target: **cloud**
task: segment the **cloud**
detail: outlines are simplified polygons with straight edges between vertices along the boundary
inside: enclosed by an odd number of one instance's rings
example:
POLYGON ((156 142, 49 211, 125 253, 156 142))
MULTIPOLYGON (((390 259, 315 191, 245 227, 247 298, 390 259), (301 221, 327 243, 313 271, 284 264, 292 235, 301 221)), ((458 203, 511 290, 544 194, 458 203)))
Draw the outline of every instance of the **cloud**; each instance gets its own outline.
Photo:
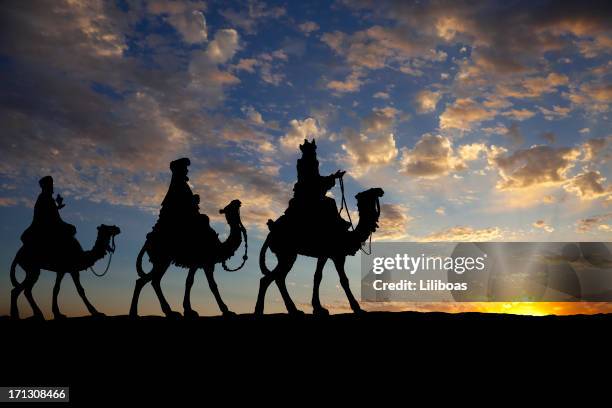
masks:
POLYGON ((503 236, 503 231, 498 227, 483 228, 479 229, 467 226, 456 226, 418 238, 418 241, 425 242, 481 242, 501 240, 503 236))
POLYGON ((330 81, 326 84, 326 87, 338 93, 347 93, 354 92, 358 91, 363 83, 362 76, 364 75, 358 71, 354 71, 343 81, 334 80, 330 81))
POLYGON ((510 127, 506 128, 506 132, 502 133, 502 135, 509 139, 514 147, 516 147, 521 146, 524 142, 524 137, 521 131, 520 131, 518 123, 514 122, 516 123, 512 123, 510 127))
POLYGON ((204 168, 191 176, 191 182, 194 187, 194 192, 200 191, 205 192, 205 199, 201 202, 202 212, 206 213, 215 221, 225 222, 224 217, 217 211, 234 199, 240 199, 242 203, 241 214, 242 220, 247 228, 256 228, 263 232, 267 231, 266 223, 268 219, 276 219, 284 210, 290 197, 291 187, 288 183, 284 183, 271 176, 265 167, 255 165, 234 160, 224 160, 222 161, 212 161, 205 164, 204 168))
POLYGON ((247 116, 248 120, 252 122, 257 125, 264 125, 265 123, 261 114, 254 107, 250 106, 247 106, 242 108, 243 113, 247 116))
POLYGON ((390 98, 390 95, 386 92, 378 92, 374 94, 373 97, 377 99, 382 99, 386 100, 390 98))
POLYGON ((231 8, 226 9, 219 12, 222 16, 235 26, 243 30, 249 34, 254 34, 259 24, 267 20, 280 18, 286 15, 286 10, 283 6, 268 7, 265 3, 254 0, 248 0, 246 3, 246 7, 242 7, 238 10, 231 8))
POLYGON ((375 108, 361 120, 361 125, 359 131, 349 128, 344 128, 340 135, 342 142, 341 146, 346 155, 344 159, 351 168, 351 172, 354 177, 359 177, 365 173, 368 169, 387 165, 393 162, 397 156, 398 152, 393 131, 396 119, 400 112, 396 109, 392 107, 384 107, 382 108, 375 108))
POLYGON ((342 135, 344 140, 341 146, 346 155, 346 160, 351 168, 352 176, 359 177, 365 173, 369 168, 383 166, 392 163, 397 156, 398 151, 393 133, 379 134, 372 134, 368 135, 357 132, 351 129, 345 129, 342 135))
POLYGON ((543 220, 538 220, 533 223, 532 224, 533 227, 544 230, 544 231, 549 232, 549 233, 554 231, 554 228, 549 225, 543 220))
POLYGON ((422 71, 418 67, 423 67, 426 63, 441 62, 445 60, 447 56, 443 51, 436 51, 434 43, 429 39, 425 39, 402 27, 385 27, 376 25, 367 29, 348 34, 338 31, 324 33, 321 37, 321 41, 327 45, 338 55, 344 58, 351 72, 345 81, 332 81, 333 87, 327 86, 339 92, 353 92, 359 89, 362 83, 359 79, 369 70, 380 69, 389 66, 394 66, 402 72, 412 75, 422 75, 422 71))
POLYGON ((507 83, 497 86, 497 94, 503 97, 521 98, 535 98, 547 93, 556 92, 560 86, 568 85, 569 79, 566 75, 555 73, 551 73, 546 76, 537 76, 526 78, 514 83, 507 83))
POLYGON ((612 186, 605 187, 604 185, 606 178, 598 171, 586 171, 575 176, 568 181, 564 186, 565 190, 569 192, 574 192, 581 200, 591 200, 603 197, 607 197, 612 195, 612 186))
POLYGON ((581 219, 577 222, 576 227, 576 232, 581 233, 585 233, 590 232, 595 229, 607 232, 611 231, 609 221, 612 220, 612 213, 605 213, 607 214, 595 215, 587 218, 581 219))
POLYGON ((476 160, 481 152, 485 151, 486 147, 482 144, 463 145, 458 150, 458 154, 455 152, 450 139, 440 135, 424 134, 415 145, 413 149, 403 148, 400 163, 400 172, 407 175, 425 178, 435 178, 466 169, 468 161, 476 160))
POLYGON ((445 110, 440 116, 439 120, 441 129, 456 129, 466 131, 472 130, 473 125, 492 119, 496 116, 497 111, 493 110, 488 110, 470 98, 459 98, 452 104, 447 106, 445 110))
POLYGON ((239 62, 230 68, 236 71, 245 71, 251 73, 258 71, 261 79, 264 82, 276 86, 280 85, 285 78, 285 74, 278 69, 288 61, 288 56, 284 49, 279 49, 272 52, 265 52, 259 54, 253 58, 240 59, 239 62))
POLYGON ((416 94, 415 99, 417 106, 417 111, 420 113, 429 113, 435 111, 437 104, 441 97, 441 93, 434 91, 424 90, 416 94))
POLYGON ((154 1, 147 4, 149 13, 165 16, 169 24, 173 26, 181 35, 185 42, 190 44, 194 44, 206 42, 208 38, 207 25, 204 13, 207 5, 203 2, 196 2, 182 1, 176 2, 158 1, 154 1))
POLYGON ((501 190, 514 189, 520 189, 540 185, 560 185, 566 181, 568 172, 574 165, 581 153, 579 148, 556 148, 548 146, 535 145, 527 149, 521 149, 509 154, 504 154, 502 150, 493 151, 489 156, 489 161, 498 169, 501 180, 497 184, 497 188, 501 190))
POLYGON ((283 149, 289 152, 297 151, 299 145, 303 143, 305 139, 318 138, 324 135, 324 129, 322 129, 314 118, 307 118, 303 120, 294 119, 290 121, 290 128, 286 134, 280 138, 280 144, 283 149))
POLYGON ((313 32, 318 31, 320 27, 319 26, 316 22, 311 21, 307 21, 298 25, 298 29, 303 33, 308 36, 309 35, 313 32))
MULTIPOLYGON (((115 2, 80 2, 56 1, 53 8, 42 8, 33 3, 3 3, 0 15, 3 34, 0 38, 0 53, 10 56, 11 64, 7 68, 0 101, 0 119, 4 126, 0 141, 0 172, 4 178, 20 184, 37 180, 41 174, 52 174, 65 196, 138 207, 148 210, 156 209, 167 188, 164 177, 168 172, 168 163, 178 157, 191 155, 203 145, 214 155, 230 140, 224 137, 236 133, 225 131, 237 122, 211 112, 224 99, 226 89, 240 81, 219 65, 231 60, 237 49, 238 37, 235 30, 218 30, 207 48, 170 45, 159 37, 148 52, 146 64, 137 54, 124 52, 134 44, 149 44, 153 37, 135 29, 134 21, 145 16, 149 10, 135 2, 127 12, 119 8, 115 2)), ((255 133, 250 139, 236 146, 233 154, 240 154, 256 145, 265 146, 267 138, 255 133)), ((153 11, 169 16, 183 13, 184 3, 169 3, 161 10, 152 3, 153 11)))
POLYGON ((563 96, 571 102, 574 107, 581 108, 592 113, 604 113, 610 111, 610 105, 612 102, 612 85, 593 82, 588 82, 576 87, 571 87, 568 92, 563 93, 563 96))
POLYGON ((206 51, 208 58, 213 62, 219 64, 223 64, 233 57, 238 48, 239 37, 237 31, 233 29, 220 29, 215 34, 214 40, 210 42, 206 51))
POLYGON ((400 112, 396 109, 392 107, 385 107, 383 108, 374 108, 371 113, 367 115, 362 119, 361 130, 366 133, 377 132, 384 132, 388 130, 393 126, 396 117, 400 112))
POLYGON ((567 107, 562 107, 554 104, 552 110, 542 107, 537 107, 544 116, 545 119, 551 121, 557 119, 561 119, 567 117, 570 112, 571 112, 571 108, 567 107))
POLYGON ((531 111, 527 109, 513 109, 509 111, 507 111, 502 113, 502 116, 506 116, 519 121, 523 121, 532 117, 535 116, 535 112, 531 111))
POLYGON ((445 0, 433 3, 360 0, 344 2, 347 6, 391 21, 408 33, 405 38, 416 43, 427 40, 434 44, 465 44, 471 47, 471 61, 464 67, 477 76, 495 76, 519 74, 531 71, 541 63, 540 57, 547 52, 572 48, 578 42, 594 38, 604 47, 593 47, 596 56, 609 50, 609 21, 612 12, 605 2, 595 2, 586 7, 578 5, 570 1, 545 1, 537 4, 525 3, 509 8, 502 3, 479 3, 445 0))
POLYGON ((376 232, 373 237, 376 241, 387 240, 400 240, 406 238, 408 235, 408 224, 413 218, 408 214, 409 208, 404 205, 398 204, 392 204, 386 203, 381 205, 381 213, 379 221, 379 228, 376 232))

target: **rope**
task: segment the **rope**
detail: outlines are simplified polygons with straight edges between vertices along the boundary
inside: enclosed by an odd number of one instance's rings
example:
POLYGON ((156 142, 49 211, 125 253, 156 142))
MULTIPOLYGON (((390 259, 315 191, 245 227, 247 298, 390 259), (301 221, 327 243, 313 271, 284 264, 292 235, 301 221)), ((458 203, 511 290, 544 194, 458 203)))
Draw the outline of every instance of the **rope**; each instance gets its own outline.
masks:
POLYGON ((105 269, 103 273, 98 273, 94 270, 93 266, 89 267, 89 269, 94 275, 98 277, 102 277, 107 274, 109 270, 114 252, 115 250, 115 243, 114 236, 113 234, 111 241, 111 245, 109 249, 108 248, 110 255, 105 269))
MULTIPOLYGON (((347 202, 346 202, 344 185, 343 176, 339 177, 339 181, 341 192, 341 207, 338 213, 340 215, 345 208, 347 214, 352 231, 356 230, 355 229, 351 218, 350 213, 347 202)), ((372 253, 372 248, 371 244, 372 238, 372 233, 370 233, 369 238, 369 248, 367 252, 364 248, 362 243, 360 246, 360 249, 364 254, 369 255, 372 253)), ((378 212, 380 214, 378 198, 377 201, 377 206, 378 212)))
POLYGON ((226 272, 232 272, 240 270, 245 264, 248 258, 247 254, 248 248, 247 232, 246 229, 242 223, 241 221, 240 223, 240 227, 242 234, 244 238, 245 244, 244 254, 242 258, 242 263, 237 267, 233 269, 228 267, 225 260, 222 261, 222 266, 226 272))

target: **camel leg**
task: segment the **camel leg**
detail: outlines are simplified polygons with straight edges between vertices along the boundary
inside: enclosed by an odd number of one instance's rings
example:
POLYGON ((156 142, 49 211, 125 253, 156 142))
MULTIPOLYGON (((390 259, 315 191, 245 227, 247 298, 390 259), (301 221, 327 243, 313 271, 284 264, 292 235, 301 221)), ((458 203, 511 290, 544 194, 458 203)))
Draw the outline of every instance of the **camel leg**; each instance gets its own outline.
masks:
POLYGON ((283 299, 289 314, 294 315, 303 315, 303 312, 297 309, 288 292, 285 281, 287 276, 291 269, 297 257, 296 253, 291 255, 287 256, 282 263, 279 260, 279 265, 282 265, 282 268, 276 276, 275 281, 283 299))
POLYGON ((218 287, 214 278, 214 265, 209 265, 204 268, 211 292, 212 292, 221 311, 224 316, 232 316, 236 314, 234 312, 230 311, 222 299, 219 292, 218 287))
POLYGON ((350 305, 354 313, 362 313, 363 311, 357 301, 354 297, 351 291, 349 281, 346 275, 344 266, 345 264, 346 257, 342 256, 343 257, 332 258, 339 276, 341 285, 345 292, 350 305))
POLYGON ((23 286, 24 285, 20 284, 16 286, 11 290, 11 307, 10 314, 11 318, 15 319, 19 319, 18 302, 18 298, 21 293, 23 290, 23 286))
POLYGON ((62 314, 59 309, 58 302, 58 297, 62 280, 66 272, 57 272, 56 279, 53 290, 52 307, 52 311, 55 319, 62 319, 67 317, 62 314))
POLYGON ((184 317, 197 317, 199 316, 197 312, 193 310, 191 304, 190 300, 191 290, 194 283, 194 277, 196 272, 198 268, 194 267, 189 269, 188 275, 186 281, 185 293, 184 298, 183 304, 184 310, 184 317))
POLYGON ((33 296, 32 291, 34 285, 37 281, 40 275, 40 269, 32 269, 29 271, 27 271, 26 277, 22 284, 24 288, 24 294, 30 305, 33 311, 33 318, 41 320, 44 320, 44 316, 42 312, 35 301, 33 296))
POLYGON ((313 294, 312 298, 313 314, 318 315, 329 315, 328 310, 323 307, 320 302, 319 293, 319 289, 323 274, 323 270, 328 258, 324 257, 319 257, 317 261, 316 269, 314 277, 313 294))
POLYGON ((160 265, 155 265, 151 272, 152 280, 152 285, 159 300, 162 310, 166 317, 173 318, 180 317, 181 315, 179 312, 173 311, 165 298, 161 288, 161 280, 170 265, 170 260, 160 265))
POLYGON ((85 291, 80 281, 80 272, 72 272, 71 275, 79 295, 83 301, 89 312, 93 316, 101 317, 99 316, 106 316, 100 312, 91 304, 86 296, 85 291))
MULTIPOLYGON (((23 282, 15 286, 11 291, 11 305, 10 314, 11 318, 15 319, 19 319, 18 298, 21 293, 24 289, 23 282)), ((28 271, 24 269, 26 273, 26 279, 29 274, 28 271)))
POLYGON ((147 283, 151 281, 150 275, 146 275, 145 277, 141 277, 137 278, 130 308, 129 316, 133 318, 138 316, 138 310, 137 312, 139 297, 142 289, 147 283))
POLYGON ((258 315, 262 315, 264 311, 265 299, 266 292, 271 283, 274 282, 278 266, 269 274, 265 275, 260 279, 260 283, 258 295, 256 304, 254 314, 258 315))

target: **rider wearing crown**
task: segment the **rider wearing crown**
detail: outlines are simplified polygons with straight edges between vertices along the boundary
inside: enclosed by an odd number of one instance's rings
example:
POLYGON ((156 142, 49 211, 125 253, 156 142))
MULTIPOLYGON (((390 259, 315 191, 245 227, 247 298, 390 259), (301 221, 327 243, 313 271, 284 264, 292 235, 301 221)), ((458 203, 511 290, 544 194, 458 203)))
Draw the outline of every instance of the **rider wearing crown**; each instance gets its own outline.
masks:
POLYGON ((334 231, 337 227, 345 231, 350 224, 340 216, 334 199, 325 194, 335 186, 335 180, 341 178, 346 172, 339 170, 335 173, 327 176, 321 176, 319 172, 319 162, 316 155, 317 147, 314 138, 311 143, 305 139, 303 144, 299 146, 303 156, 297 162, 297 181, 293 188, 294 196, 289 203, 289 207, 285 213, 290 217, 299 221, 303 221, 306 226, 313 222, 324 226, 331 226, 334 231))

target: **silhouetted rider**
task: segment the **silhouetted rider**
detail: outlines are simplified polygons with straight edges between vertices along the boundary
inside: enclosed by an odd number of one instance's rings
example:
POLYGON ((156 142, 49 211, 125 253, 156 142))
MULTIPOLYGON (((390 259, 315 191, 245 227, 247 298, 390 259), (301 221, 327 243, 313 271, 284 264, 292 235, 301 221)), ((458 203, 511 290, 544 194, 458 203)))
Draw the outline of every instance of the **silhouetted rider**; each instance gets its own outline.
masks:
POLYGON ((308 222, 314 221, 318 224, 332 224, 332 227, 339 226, 344 229, 348 228, 348 223, 339 215, 335 200, 325 195, 328 191, 335 186, 335 180, 343 176, 346 172, 338 170, 336 173, 326 176, 319 175, 319 164, 316 154, 316 141, 313 139, 312 143, 305 139, 303 144, 299 146, 303 156, 297 162, 297 176, 298 180, 294 186, 294 196, 290 201, 286 214, 308 222))
POLYGON ((187 177, 190 161, 187 157, 171 161, 170 168, 172 175, 170 185, 167 193, 161 204, 160 216, 160 220, 164 219, 168 217, 172 219, 179 219, 188 218, 198 213, 198 206, 195 202, 193 193, 188 183, 189 178, 187 177))
POLYGON ((42 190, 38 197, 34 207, 34 216, 31 224, 22 234, 21 239, 24 244, 33 244, 46 243, 45 241, 61 242, 73 238, 76 233, 76 228, 72 225, 63 221, 59 213, 59 209, 64 208, 63 199, 58 193, 54 200, 53 195, 54 191, 53 180, 52 176, 45 176, 39 180, 39 184, 42 190))

